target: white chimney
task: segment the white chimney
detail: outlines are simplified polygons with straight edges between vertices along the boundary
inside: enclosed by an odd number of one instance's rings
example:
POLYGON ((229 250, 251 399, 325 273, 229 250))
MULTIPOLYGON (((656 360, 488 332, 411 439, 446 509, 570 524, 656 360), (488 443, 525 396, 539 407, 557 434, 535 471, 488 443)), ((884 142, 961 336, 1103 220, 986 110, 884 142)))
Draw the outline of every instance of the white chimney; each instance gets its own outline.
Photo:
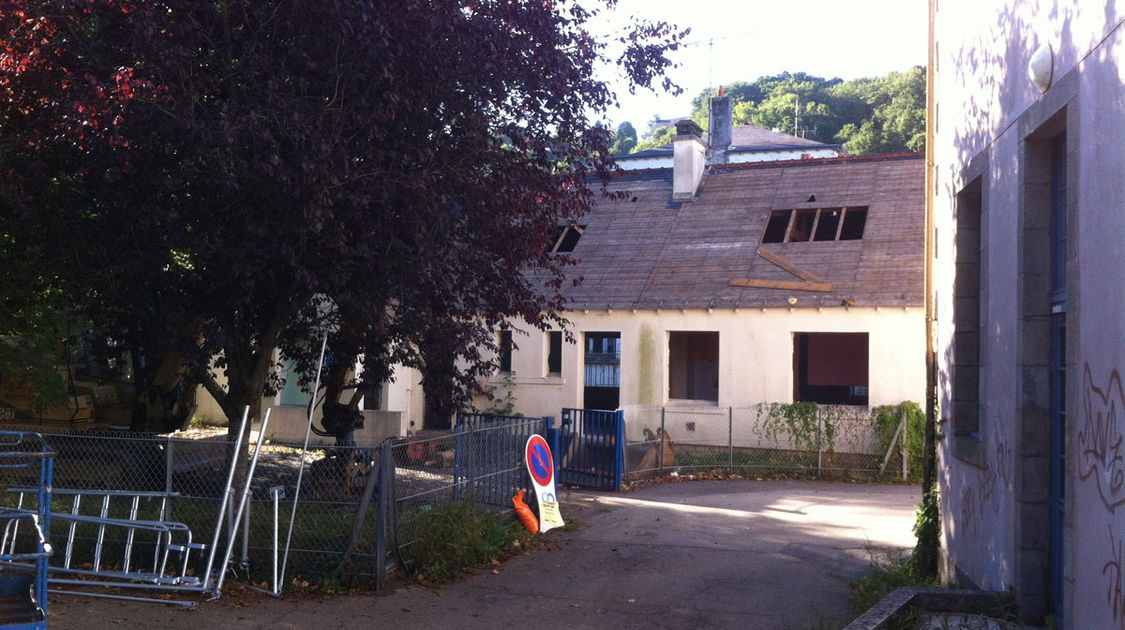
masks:
POLYGON ((704 170, 706 146, 701 139, 702 128, 692 120, 683 120, 676 123, 677 134, 673 139, 673 190, 672 201, 689 201, 695 198, 704 170))

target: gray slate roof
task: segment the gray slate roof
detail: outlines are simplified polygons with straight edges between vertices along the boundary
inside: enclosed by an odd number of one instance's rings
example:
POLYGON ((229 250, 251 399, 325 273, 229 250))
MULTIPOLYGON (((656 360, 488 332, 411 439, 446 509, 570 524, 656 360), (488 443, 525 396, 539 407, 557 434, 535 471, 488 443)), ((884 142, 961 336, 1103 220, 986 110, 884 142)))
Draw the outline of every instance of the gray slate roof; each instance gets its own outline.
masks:
MULTIPOLYGON (((831 145, 774 131, 753 125, 741 125, 733 127, 731 145, 729 152, 770 151, 823 148, 827 149, 832 148, 840 149, 840 145, 831 145)), ((623 160, 658 157, 672 157, 674 148, 669 144, 635 153, 616 156, 617 160, 623 160)))
POLYGON ((836 147, 840 145, 831 145, 775 131, 752 125, 742 125, 733 127, 732 132, 731 151, 771 148, 823 148, 836 147))
POLYGON ((710 168, 696 201, 671 204, 672 169, 632 171, 610 185, 610 189, 629 193, 623 200, 604 200, 584 220, 586 231, 571 254, 579 263, 567 269, 568 278, 583 277, 580 286, 565 289, 571 308, 790 308, 788 297, 799 298, 795 307, 868 306, 921 306, 923 302, 924 160, 921 155, 907 154, 744 164, 710 168), (868 212, 862 240, 761 244, 771 210, 843 207, 867 206, 868 212), (749 278, 800 281, 797 277, 758 255, 761 247, 836 286, 831 293, 729 286, 733 278, 749 278))

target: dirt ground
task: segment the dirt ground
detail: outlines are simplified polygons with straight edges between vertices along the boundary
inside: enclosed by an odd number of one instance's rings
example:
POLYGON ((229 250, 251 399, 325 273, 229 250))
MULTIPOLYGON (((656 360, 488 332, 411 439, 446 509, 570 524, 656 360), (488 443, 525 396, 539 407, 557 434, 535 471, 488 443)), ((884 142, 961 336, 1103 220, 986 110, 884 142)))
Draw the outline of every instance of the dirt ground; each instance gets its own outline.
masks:
POLYGON ((563 497, 563 517, 580 525, 577 529, 550 531, 535 550, 467 574, 465 579, 435 589, 406 584, 380 593, 325 597, 287 594, 280 600, 228 582, 220 599, 200 602, 195 611, 159 604, 58 595, 51 597, 49 627, 55 630, 89 630, 93 628, 158 628, 192 630, 215 628, 289 629, 394 627, 400 629, 521 627, 581 629, 744 628, 790 630, 843 627, 849 617, 847 602, 850 582, 869 573, 872 554, 900 551, 912 545, 913 507, 921 497, 918 487, 820 482, 728 480, 655 485, 626 493, 572 492, 563 497))

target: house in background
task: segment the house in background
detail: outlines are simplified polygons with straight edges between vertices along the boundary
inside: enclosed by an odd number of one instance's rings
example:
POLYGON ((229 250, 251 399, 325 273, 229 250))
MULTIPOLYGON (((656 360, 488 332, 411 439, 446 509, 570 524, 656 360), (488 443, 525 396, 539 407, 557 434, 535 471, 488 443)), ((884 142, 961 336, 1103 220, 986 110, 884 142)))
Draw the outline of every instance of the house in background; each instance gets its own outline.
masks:
MULTIPOLYGON (((716 131, 726 130, 724 138, 710 138, 709 145, 726 147, 721 151, 714 152, 712 158, 715 163, 739 163, 837 157, 845 154, 841 145, 832 145, 794 136, 752 125, 724 126, 720 111, 712 114, 715 119, 716 131)), ((624 170, 661 169, 671 168, 673 163, 673 148, 671 144, 643 151, 614 157, 619 167, 624 170)), ((729 97, 718 100, 729 103, 729 97)), ((726 122, 730 121, 728 108, 726 122)), ((679 124, 688 119, 680 119, 679 124)))
POLYGON ((1120 628, 1125 626, 1125 415, 1121 370, 1125 368, 1125 287, 1120 271, 1125 265, 1125 123, 1125 3, 1069 0, 1007 1, 931 0, 931 180, 936 242, 935 284, 938 324, 939 396, 945 438, 939 444, 944 573, 964 585, 1014 593, 1024 618, 1037 623, 1052 614, 1056 628, 1120 628))
MULTIPOLYGON (((627 171, 610 187, 624 196, 602 200, 580 225, 562 229, 555 251, 578 261, 567 273, 583 282, 565 291, 575 344, 567 343, 562 332, 518 329, 502 340, 501 372, 491 384, 500 390, 512 386, 519 413, 557 416, 563 407, 614 409, 640 406, 747 407, 764 402, 814 401, 822 403, 874 405, 923 400, 925 343, 923 273, 924 159, 916 154, 738 163, 723 162, 732 145, 706 146, 694 122, 680 121, 669 168, 627 171)), ((685 438, 689 427, 670 427, 673 439, 685 438)))
MULTIPOLYGON (((625 194, 618 199, 603 199, 579 226, 560 226, 555 252, 578 261, 566 271, 583 282, 566 290, 572 344, 562 330, 541 331, 520 326, 500 334, 500 372, 488 383, 501 398, 511 392, 515 411, 531 416, 558 416, 563 407, 611 409, 670 405, 707 411, 773 402, 808 401, 830 404, 877 405, 924 399, 923 226, 924 212, 923 157, 913 154, 878 156, 813 158, 802 153, 818 143, 757 129, 731 129, 729 96, 712 103, 713 112, 726 112, 725 124, 705 143, 693 121, 681 120, 666 167, 625 171, 609 188, 625 194), (739 157, 749 145, 731 144, 744 134, 762 134, 797 152, 770 153, 772 161, 746 161, 739 157)), ((424 399, 418 371, 400 367, 391 383, 363 398, 367 427, 355 435, 362 441, 422 429, 424 399)), ((307 398, 289 378, 285 389, 271 402, 274 439, 303 439, 307 398)), ((691 438, 687 424, 668 427, 674 439, 691 438)))

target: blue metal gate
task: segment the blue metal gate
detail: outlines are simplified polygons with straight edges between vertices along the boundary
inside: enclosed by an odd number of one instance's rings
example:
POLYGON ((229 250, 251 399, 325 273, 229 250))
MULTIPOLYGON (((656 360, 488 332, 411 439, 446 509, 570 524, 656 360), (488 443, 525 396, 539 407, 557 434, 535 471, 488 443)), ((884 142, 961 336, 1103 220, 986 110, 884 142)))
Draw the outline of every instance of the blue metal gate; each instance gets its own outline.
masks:
POLYGON ((555 455, 559 483, 615 491, 620 489, 623 471, 624 421, 623 412, 585 409, 563 409, 557 435, 547 438, 558 447, 555 455))

